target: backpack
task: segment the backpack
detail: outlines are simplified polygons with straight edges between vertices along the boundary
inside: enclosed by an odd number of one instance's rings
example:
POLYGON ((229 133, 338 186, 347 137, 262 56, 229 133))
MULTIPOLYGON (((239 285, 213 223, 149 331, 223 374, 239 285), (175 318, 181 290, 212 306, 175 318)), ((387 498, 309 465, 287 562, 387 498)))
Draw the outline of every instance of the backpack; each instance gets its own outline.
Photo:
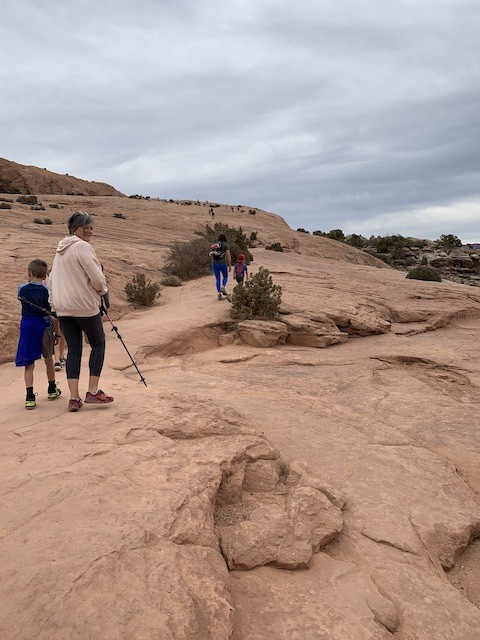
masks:
POLYGON ((234 266, 234 274, 236 278, 243 278, 245 269, 244 270, 245 263, 241 262, 237 262, 234 266))
POLYGON ((226 251, 225 244, 221 242, 219 243, 215 243, 211 245, 211 250, 209 254, 214 260, 219 261, 224 259, 226 251))

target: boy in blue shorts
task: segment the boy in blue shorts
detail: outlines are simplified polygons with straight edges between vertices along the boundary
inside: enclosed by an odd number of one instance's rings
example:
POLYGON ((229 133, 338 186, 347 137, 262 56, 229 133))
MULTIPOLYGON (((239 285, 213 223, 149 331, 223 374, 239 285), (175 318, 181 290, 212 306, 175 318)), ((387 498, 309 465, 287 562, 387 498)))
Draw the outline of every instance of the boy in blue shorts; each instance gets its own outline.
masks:
POLYGON ((26 409, 33 409, 36 405, 36 395, 33 390, 33 381, 35 362, 43 356, 46 367, 48 382, 48 400, 54 400, 60 396, 61 392, 56 385, 55 377, 54 346, 59 338, 59 324, 58 319, 51 315, 51 309, 48 299, 49 295, 46 287, 42 283, 47 273, 47 265, 43 260, 35 259, 28 264, 28 283, 18 286, 18 298, 22 304, 22 316, 20 326, 20 334, 15 361, 16 366, 25 368, 26 399, 25 404, 26 409))

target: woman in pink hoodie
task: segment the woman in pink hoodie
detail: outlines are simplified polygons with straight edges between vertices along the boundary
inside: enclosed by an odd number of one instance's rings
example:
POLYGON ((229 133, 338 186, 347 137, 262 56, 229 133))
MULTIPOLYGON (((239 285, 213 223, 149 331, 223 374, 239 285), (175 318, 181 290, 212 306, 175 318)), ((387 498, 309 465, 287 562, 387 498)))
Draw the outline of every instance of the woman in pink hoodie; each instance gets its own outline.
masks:
POLYGON ((51 269, 49 285, 52 305, 60 321, 61 330, 65 337, 68 349, 66 364, 67 380, 70 392, 69 411, 74 412, 79 410, 83 404, 79 394, 79 381, 83 342, 82 333, 86 335, 91 348, 89 363, 90 375, 88 389, 84 403, 105 404, 113 401, 113 397, 107 395, 98 387, 105 356, 105 336, 100 312, 101 296, 107 293, 106 279, 93 248, 90 244, 93 232, 93 218, 85 211, 77 211, 70 216, 68 223, 69 235, 59 242, 51 269))

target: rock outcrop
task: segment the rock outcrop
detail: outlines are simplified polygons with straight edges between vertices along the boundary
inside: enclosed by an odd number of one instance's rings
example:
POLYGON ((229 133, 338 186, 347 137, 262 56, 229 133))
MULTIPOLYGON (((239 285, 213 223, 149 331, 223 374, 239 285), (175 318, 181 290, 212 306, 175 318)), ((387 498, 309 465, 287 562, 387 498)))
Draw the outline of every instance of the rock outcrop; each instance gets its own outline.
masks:
POLYGON ((65 174, 63 175, 33 166, 23 165, 0 157, 0 193, 11 194, 48 194, 84 196, 124 196, 121 192, 106 183, 84 180, 65 174))

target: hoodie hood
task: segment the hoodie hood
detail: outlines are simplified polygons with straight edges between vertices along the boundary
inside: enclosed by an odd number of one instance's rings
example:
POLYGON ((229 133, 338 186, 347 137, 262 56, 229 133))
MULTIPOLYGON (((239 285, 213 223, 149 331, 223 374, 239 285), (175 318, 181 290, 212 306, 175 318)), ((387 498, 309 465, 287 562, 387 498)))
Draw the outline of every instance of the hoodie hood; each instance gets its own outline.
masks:
POLYGON ((86 242, 75 235, 69 235, 62 239, 59 243, 57 247, 56 252, 62 254, 70 247, 78 242, 86 242))

